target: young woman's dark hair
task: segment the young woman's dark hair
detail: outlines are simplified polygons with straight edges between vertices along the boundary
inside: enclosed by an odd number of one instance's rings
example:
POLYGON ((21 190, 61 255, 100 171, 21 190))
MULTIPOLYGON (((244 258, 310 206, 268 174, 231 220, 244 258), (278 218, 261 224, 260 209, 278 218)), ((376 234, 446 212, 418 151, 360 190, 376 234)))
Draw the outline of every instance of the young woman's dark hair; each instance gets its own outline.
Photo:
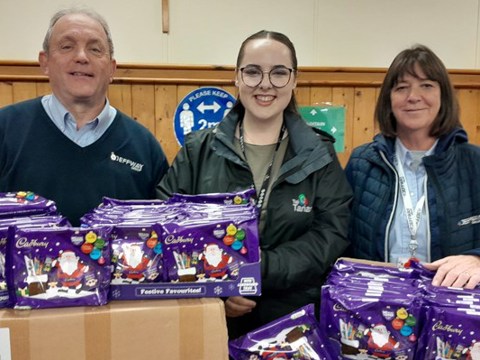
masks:
POLYGON ((395 58, 389 68, 382 85, 375 109, 375 118, 378 122, 383 135, 389 137, 397 137, 396 120, 392 111, 391 100, 391 91, 403 78, 407 74, 419 79, 421 77, 415 72, 416 65, 423 71, 427 79, 438 82, 441 92, 441 104, 439 112, 430 129, 430 136, 439 137, 450 132, 456 127, 462 127, 459 117, 459 108, 457 99, 446 68, 441 60, 427 47, 423 45, 416 45, 399 53, 395 58))

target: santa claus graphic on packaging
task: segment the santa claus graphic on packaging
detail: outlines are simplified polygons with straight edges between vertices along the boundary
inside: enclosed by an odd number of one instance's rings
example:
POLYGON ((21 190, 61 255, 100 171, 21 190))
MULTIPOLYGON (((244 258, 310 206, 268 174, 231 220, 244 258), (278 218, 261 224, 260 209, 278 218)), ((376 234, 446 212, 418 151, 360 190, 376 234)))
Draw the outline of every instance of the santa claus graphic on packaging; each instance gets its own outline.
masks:
POLYGON ((220 279, 226 279, 228 275, 228 265, 234 260, 231 256, 227 254, 220 248, 218 244, 214 243, 209 243, 211 244, 206 245, 204 250, 202 254, 201 253, 198 259, 203 260, 204 270, 205 274, 207 278, 220 279))
POLYGON ((127 245, 127 243, 122 245, 123 252, 120 259, 122 270, 127 282, 131 282, 136 281, 141 282, 145 280, 145 273, 150 266, 152 262, 150 258, 144 255, 144 252, 141 245, 132 243, 127 245))
POLYGON ((480 342, 474 342, 470 347, 464 350, 464 352, 466 355, 466 360, 480 360, 480 342))
POLYGON ((57 274, 56 272, 57 279, 62 288, 58 290, 61 291, 66 292, 70 289, 75 289, 78 294, 81 290, 82 284, 86 271, 90 268, 79 261, 79 257, 75 255, 74 251, 63 251, 56 260, 53 260, 52 267, 57 267, 57 274))
POLYGON ((390 333, 384 324, 376 324, 373 328, 365 330, 365 335, 369 336, 368 342, 368 346, 373 355, 382 358, 389 358, 393 350, 399 348, 399 344, 390 334, 390 333))

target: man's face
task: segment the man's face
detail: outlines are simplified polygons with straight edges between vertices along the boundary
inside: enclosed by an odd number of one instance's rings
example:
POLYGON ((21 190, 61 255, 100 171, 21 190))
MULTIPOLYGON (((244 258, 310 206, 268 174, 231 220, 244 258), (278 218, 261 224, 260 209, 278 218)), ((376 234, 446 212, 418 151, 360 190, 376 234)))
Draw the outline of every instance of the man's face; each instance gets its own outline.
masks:
POLYGON ((105 102, 108 85, 111 81, 116 67, 116 62, 111 57, 106 33, 100 23, 83 14, 68 14, 59 19, 54 26, 50 40, 48 53, 41 51, 39 55, 39 62, 45 74, 49 76, 51 86, 54 94, 67 109, 78 104, 85 104, 93 106, 99 106, 105 102))

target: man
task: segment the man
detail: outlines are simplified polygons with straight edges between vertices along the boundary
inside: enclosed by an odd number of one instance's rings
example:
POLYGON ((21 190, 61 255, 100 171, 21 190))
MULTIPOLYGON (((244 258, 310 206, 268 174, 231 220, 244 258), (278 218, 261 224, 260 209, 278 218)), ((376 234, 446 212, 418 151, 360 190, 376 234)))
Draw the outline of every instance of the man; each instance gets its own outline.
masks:
POLYGON ((40 67, 49 79, 53 94, 4 107, 0 112, 0 192, 26 190, 35 192, 56 202, 60 213, 66 216, 73 225, 78 225, 82 215, 99 204, 103 196, 124 199, 155 198, 155 186, 163 176, 169 166, 159 143, 148 130, 124 114, 110 106, 106 94, 116 68, 116 62, 113 56, 113 44, 109 28, 105 20, 93 11, 81 8, 72 8, 56 13, 52 18, 39 57, 40 67))

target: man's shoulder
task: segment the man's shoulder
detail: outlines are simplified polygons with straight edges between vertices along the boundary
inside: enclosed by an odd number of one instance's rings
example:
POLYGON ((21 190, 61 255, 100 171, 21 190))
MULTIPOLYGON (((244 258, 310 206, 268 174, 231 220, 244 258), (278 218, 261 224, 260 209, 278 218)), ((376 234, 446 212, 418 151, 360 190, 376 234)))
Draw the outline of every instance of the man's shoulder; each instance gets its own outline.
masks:
POLYGON ((0 108, 0 114, 4 115, 4 114, 20 112, 25 111, 31 111, 32 109, 41 105, 41 97, 37 97, 37 98, 30 99, 11 104, 5 106, 0 108))

